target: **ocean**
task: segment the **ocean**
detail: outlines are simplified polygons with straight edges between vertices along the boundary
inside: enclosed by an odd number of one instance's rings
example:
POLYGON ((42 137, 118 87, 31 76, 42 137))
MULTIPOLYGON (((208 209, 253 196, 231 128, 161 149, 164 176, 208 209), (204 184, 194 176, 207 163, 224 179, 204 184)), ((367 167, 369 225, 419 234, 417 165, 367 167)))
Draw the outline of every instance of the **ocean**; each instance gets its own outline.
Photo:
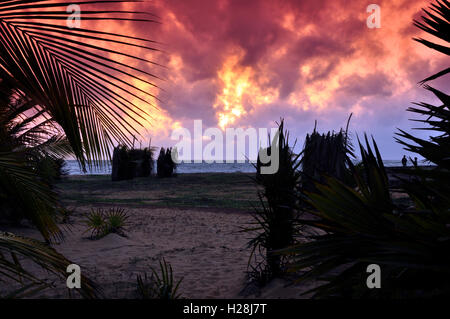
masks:
MULTIPOLYGON (((191 173, 236 173, 234 172, 253 173, 256 171, 252 163, 208 163, 204 162, 202 163, 182 163, 178 165, 176 171, 178 174, 191 173)), ((66 160, 66 169, 70 175, 107 175, 111 174, 111 166, 109 162, 105 161, 105 167, 89 169, 86 173, 82 172, 76 160, 66 160)), ((384 160, 385 167, 401 166, 401 160, 384 160)))

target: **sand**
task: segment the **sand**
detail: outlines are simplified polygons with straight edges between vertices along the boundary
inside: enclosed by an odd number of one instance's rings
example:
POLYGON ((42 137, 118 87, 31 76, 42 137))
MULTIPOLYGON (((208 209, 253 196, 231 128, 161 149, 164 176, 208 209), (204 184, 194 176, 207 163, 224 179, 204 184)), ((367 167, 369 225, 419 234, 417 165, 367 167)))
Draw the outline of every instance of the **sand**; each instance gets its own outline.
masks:
MULTIPOLYGON (((158 267, 158 262, 164 257, 173 267, 175 279, 183 277, 180 292, 184 298, 245 298, 257 297, 266 298, 296 298, 301 289, 284 288, 285 282, 281 280, 274 281, 264 291, 254 291, 253 294, 241 295, 247 281, 245 272, 250 251, 246 247, 248 235, 239 231, 239 227, 251 221, 251 214, 213 211, 197 211, 193 209, 169 208, 133 208, 128 210, 131 217, 126 231, 127 237, 111 234, 97 240, 89 239, 89 233, 85 233, 84 217, 90 207, 80 207, 71 217, 70 231, 65 231, 65 241, 52 246, 73 262, 80 265, 82 272, 96 281, 102 288, 106 298, 134 298, 136 289, 136 275, 150 272, 150 266, 158 267)), ((68 298, 65 282, 56 282, 57 289, 47 290, 34 296, 36 298, 68 298)), ((33 228, 10 228, 6 230, 17 234, 37 238, 41 236, 33 228)))
MULTIPOLYGON (((241 228, 252 221, 251 213, 259 202, 255 185, 250 175, 241 173, 212 174, 184 174, 172 179, 140 178, 128 181, 112 182, 108 176, 70 176, 56 186, 63 206, 74 210, 67 224, 60 224, 64 229, 65 241, 52 245, 56 250, 81 267, 82 273, 92 279, 101 287, 106 298, 136 298, 136 275, 151 274, 150 266, 159 269, 159 261, 163 258, 172 265, 175 280, 184 277, 179 290, 184 298, 299 298, 301 293, 311 288, 310 284, 285 287, 291 281, 276 279, 262 289, 248 283, 246 272, 250 249, 246 246, 251 234, 239 232, 241 228), (86 216, 92 208, 110 209, 114 207, 124 208, 130 216, 125 238, 114 233, 93 241, 86 232, 86 216)), ((68 298, 65 280, 57 279, 55 289, 48 289, 33 296, 35 298, 68 298)), ((0 230, 42 240, 40 233, 33 227, 6 227, 2 225, 0 230)), ((44 278, 51 278, 32 263, 33 273, 44 278)), ((0 294, 4 293, 4 287, 0 287, 0 294)))

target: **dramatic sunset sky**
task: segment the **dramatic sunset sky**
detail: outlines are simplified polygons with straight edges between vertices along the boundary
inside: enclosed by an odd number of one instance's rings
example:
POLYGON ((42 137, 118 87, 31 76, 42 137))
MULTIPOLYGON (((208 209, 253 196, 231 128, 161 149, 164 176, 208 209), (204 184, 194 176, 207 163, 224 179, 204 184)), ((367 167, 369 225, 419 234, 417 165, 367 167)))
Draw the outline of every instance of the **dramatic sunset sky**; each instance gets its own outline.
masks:
MULTIPOLYGON (((318 0, 157 0, 137 7, 158 15, 161 25, 112 24, 111 29, 119 29, 131 35, 142 36, 162 42, 156 46, 165 52, 158 55, 147 53, 151 58, 164 65, 167 69, 155 67, 150 69, 166 80, 157 83, 164 89, 159 95, 161 102, 147 133, 155 145, 170 145, 171 130, 180 126, 193 130, 193 120, 202 118, 204 127, 275 127, 275 121, 282 117, 286 119, 286 126, 302 145, 306 133, 312 130, 317 119, 319 131, 336 130, 344 126, 350 113, 354 114, 350 127, 351 132, 361 135, 366 132, 375 136, 385 159, 398 159, 405 153, 392 137, 397 128, 409 129, 413 125, 408 120, 412 115, 405 111, 414 101, 435 102, 432 95, 418 86, 417 82, 447 66, 445 58, 411 39, 415 36, 431 38, 414 26, 412 20, 420 18, 422 8, 427 8, 431 1, 417 0, 391 0, 387 1, 343 0, 324 1, 318 0), (370 29, 366 26, 367 6, 376 2, 381 8, 381 29, 370 29)), ((431 85, 441 87, 447 78, 431 85)), ((135 4, 126 4, 124 8, 130 9, 135 4)))

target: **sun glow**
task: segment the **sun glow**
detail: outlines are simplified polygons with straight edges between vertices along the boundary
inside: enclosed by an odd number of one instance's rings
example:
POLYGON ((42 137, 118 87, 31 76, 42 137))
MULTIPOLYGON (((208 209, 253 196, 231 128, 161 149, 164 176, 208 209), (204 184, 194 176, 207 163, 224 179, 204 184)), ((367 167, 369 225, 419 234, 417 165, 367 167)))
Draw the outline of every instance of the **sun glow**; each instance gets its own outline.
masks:
POLYGON ((218 73, 218 79, 222 88, 217 95, 213 107, 218 110, 217 113, 218 125, 223 129, 232 124, 239 118, 247 114, 249 109, 264 104, 273 103, 278 97, 278 89, 267 87, 266 82, 268 81, 268 77, 261 76, 256 80, 254 68, 247 66, 239 65, 244 53, 240 52, 239 54, 233 54, 226 59, 221 69, 218 73))

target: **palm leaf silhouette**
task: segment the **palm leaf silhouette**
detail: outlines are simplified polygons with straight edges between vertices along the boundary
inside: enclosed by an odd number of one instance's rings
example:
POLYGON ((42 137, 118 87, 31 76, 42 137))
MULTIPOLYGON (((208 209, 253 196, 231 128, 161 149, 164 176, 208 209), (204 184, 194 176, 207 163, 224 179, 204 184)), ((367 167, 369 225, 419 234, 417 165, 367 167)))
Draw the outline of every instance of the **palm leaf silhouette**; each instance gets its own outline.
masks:
MULTIPOLYGON (((106 4, 119 6, 127 2, 143 2, 139 1, 111 1, 57 2, 45 0, 9 0, 0 2, 0 90, 12 90, 18 95, 24 97, 24 103, 14 107, 3 98, 0 102, 0 133, 9 139, 2 139, 0 147, 0 199, 13 202, 12 208, 26 213, 47 241, 62 235, 51 214, 58 208, 56 195, 30 167, 27 152, 46 153, 63 156, 72 151, 84 170, 87 165, 101 165, 101 160, 110 157, 110 150, 114 143, 131 145, 130 136, 138 134, 138 128, 151 118, 150 112, 158 98, 144 86, 159 89, 153 82, 160 78, 145 69, 147 65, 157 66, 158 64, 136 55, 138 50, 153 52, 157 50, 153 41, 120 33, 108 32, 94 27, 100 21, 99 27, 104 27, 106 21, 156 23, 155 16, 145 12, 118 10, 104 10, 106 4), (72 29, 66 23, 69 13, 65 10, 71 4, 82 6, 83 27, 72 29)), ((35 277, 20 265, 18 256, 28 258, 46 270, 64 278, 66 266, 70 263, 65 257, 43 243, 0 232, 0 275, 19 282, 26 279, 22 288, 9 296, 22 297, 48 287, 47 283, 35 277), (6 257, 7 252, 12 258, 6 257)), ((99 291, 88 278, 84 278, 80 294, 84 297, 98 297, 99 291)))
MULTIPOLYGON (((432 35, 446 42, 450 42, 450 2, 446 0, 442 0, 437 2, 437 4, 432 3, 428 10, 423 8, 423 10, 426 15, 422 16, 423 22, 414 19, 414 25, 431 35, 432 35)), ((414 38, 414 40, 430 48, 447 55, 450 55, 450 47, 429 41, 422 38, 414 38)), ((445 74, 450 73, 450 67, 443 70, 421 81, 420 83, 424 83, 445 75, 445 74)))
POLYGON ((109 158, 111 146, 115 143, 130 144, 130 135, 138 134, 137 127, 141 126, 151 117, 150 110, 158 99, 154 94, 141 88, 137 83, 157 88, 153 82, 159 78, 153 74, 132 64, 157 64, 149 60, 127 53, 136 49, 156 51, 153 41, 118 33, 114 33, 88 28, 71 28, 65 24, 69 15, 66 11, 67 6, 74 4, 93 9, 82 11, 82 22, 89 25, 97 21, 133 21, 143 23, 157 23, 153 15, 143 12, 103 9, 106 3, 119 4, 137 1, 94 1, 58 3, 40 0, 4 1, 0 4, 0 78, 11 83, 38 104, 43 107, 45 111, 63 130, 83 168, 88 164, 100 165, 100 159, 109 158))

